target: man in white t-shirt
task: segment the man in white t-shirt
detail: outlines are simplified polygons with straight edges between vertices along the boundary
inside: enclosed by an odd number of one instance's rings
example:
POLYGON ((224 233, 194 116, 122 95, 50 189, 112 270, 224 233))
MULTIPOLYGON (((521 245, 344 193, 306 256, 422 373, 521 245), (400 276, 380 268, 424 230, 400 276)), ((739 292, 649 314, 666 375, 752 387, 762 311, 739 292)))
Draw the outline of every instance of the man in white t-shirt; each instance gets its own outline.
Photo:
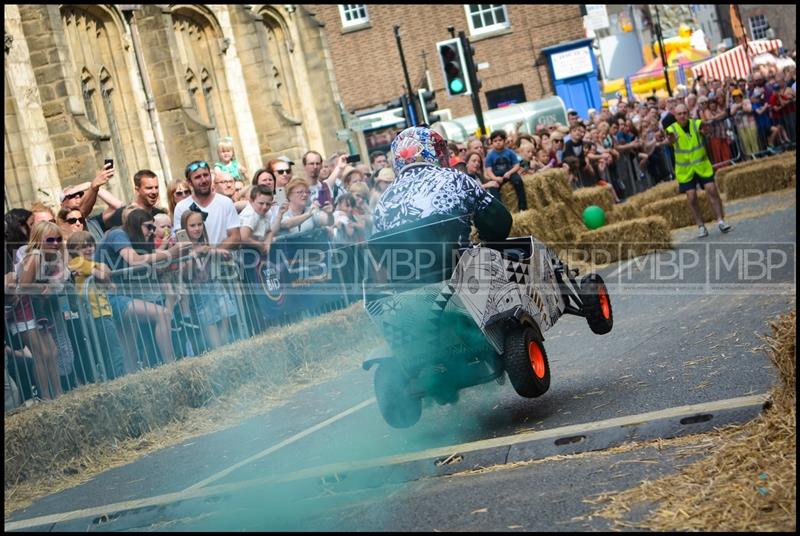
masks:
POLYGON ((204 161, 194 161, 186 167, 185 175, 191 186, 193 194, 179 202, 175 207, 173 227, 176 231, 181 229, 181 218, 184 212, 189 210, 205 213, 204 222, 210 245, 217 250, 232 250, 238 248, 240 240, 240 221, 232 200, 224 195, 213 193, 212 188, 212 178, 208 163, 204 161))
POLYGON ((251 247, 257 249, 264 254, 268 253, 269 247, 273 237, 277 234, 280 228, 280 219, 272 217, 271 208, 274 204, 273 192, 267 186, 257 185, 250 189, 250 200, 248 204, 239 215, 242 247, 251 247))

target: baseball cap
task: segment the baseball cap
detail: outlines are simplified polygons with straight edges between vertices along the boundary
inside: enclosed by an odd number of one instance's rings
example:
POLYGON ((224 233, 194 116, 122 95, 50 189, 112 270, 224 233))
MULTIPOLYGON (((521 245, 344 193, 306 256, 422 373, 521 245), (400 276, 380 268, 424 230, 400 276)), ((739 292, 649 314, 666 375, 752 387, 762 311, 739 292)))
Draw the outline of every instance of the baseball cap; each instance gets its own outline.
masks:
POLYGON ((742 93, 740 89, 736 88, 731 92, 731 96, 742 96, 742 93))
POLYGON ((550 135, 550 139, 553 140, 561 140, 564 138, 564 134, 560 131, 555 131, 550 135))
POLYGON ((578 115, 577 111, 574 109, 571 108, 567 110, 567 115, 578 115))
POLYGON ((290 160, 287 156, 282 155, 276 158, 279 160, 289 164, 290 165, 294 165, 294 162, 290 160))

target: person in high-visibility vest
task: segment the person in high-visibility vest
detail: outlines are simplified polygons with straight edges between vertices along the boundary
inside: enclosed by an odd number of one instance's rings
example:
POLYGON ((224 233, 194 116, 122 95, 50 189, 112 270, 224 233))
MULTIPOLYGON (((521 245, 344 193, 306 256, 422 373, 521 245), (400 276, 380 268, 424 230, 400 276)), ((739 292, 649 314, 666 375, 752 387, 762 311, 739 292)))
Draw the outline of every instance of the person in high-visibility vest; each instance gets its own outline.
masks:
POLYGON ((675 156, 675 173, 679 186, 679 191, 687 193, 687 200, 699 229, 698 236, 702 238, 708 236, 708 232, 703 221, 697 198, 697 187, 704 189, 708 196, 718 221, 718 226, 721 232, 726 233, 731 230, 731 226, 724 221, 724 208, 714 180, 714 170, 706 152, 701 136, 701 130, 704 126, 700 119, 689 119, 688 108, 683 104, 679 104, 674 110, 675 122, 666 127, 667 137, 674 150, 675 156))

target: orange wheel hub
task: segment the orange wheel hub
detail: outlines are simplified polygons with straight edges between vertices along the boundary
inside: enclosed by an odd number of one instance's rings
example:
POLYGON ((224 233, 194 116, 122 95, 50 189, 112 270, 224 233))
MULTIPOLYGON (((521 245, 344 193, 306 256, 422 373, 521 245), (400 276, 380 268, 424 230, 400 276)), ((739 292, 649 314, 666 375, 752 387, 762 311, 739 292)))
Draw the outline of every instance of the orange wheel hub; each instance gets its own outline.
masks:
POLYGON ((611 312, 609 296, 604 288, 598 288, 598 297, 602 315, 608 321, 611 317, 611 312))
POLYGON ((528 355, 535 375, 541 379, 545 377, 545 361, 540 347, 537 342, 531 341, 528 346, 528 355))

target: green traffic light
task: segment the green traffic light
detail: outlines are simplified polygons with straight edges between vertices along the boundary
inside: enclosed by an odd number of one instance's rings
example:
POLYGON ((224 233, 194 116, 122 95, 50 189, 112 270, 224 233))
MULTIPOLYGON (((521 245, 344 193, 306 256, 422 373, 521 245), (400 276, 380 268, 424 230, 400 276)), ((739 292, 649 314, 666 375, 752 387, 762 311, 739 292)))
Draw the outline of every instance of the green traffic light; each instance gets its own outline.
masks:
POLYGON ((460 79, 456 78, 456 79, 451 80, 449 85, 451 92, 456 94, 464 91, 465 87, 464 82, 460 79))

